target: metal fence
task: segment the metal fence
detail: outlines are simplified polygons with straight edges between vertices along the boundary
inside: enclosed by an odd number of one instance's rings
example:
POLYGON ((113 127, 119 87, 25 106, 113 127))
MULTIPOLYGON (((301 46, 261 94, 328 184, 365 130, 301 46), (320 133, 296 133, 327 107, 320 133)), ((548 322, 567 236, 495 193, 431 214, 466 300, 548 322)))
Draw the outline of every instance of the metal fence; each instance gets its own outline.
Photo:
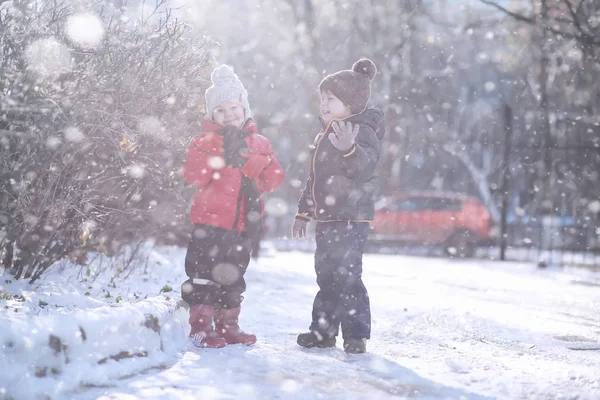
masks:
POLYGON ((513 147, 510 156, 511 171, 508 182, 503 216, 505 225, 504 242, 500 240, 499 245, 504 247, 505 259, 538 261, 541 265, 550 264, 600 266, 600 186, 596 181, 600 172, 600 148, 594 144, 578 139, 554 143, 545 149, 524 144, 513 147), (545 179, 539 180, 539 166, 543 161, 545 150, 551 162, 545 179))

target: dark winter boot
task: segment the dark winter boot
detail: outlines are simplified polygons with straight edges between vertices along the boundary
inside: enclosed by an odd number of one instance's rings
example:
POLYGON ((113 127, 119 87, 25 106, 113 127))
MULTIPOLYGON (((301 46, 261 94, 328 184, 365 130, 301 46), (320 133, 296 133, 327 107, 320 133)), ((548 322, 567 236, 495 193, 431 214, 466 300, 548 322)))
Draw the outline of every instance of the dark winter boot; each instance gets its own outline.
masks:
POLYGON ((194 305, 190 310, 190 317, 189 322, 191 326, 190 337, 194 345, 198 347, 215 348, 220 348, 225 347, 227 343, 225 339, 218 334, 213 328, 212 324, 213 316, 215 311, 212 306, 204 305, 194 305))
POLYGON ((353 354, 361 354, 366 352, 366 339, 346 339, 344 340, 344 344, 343 346, 346 353, 353 354))
POLYGON ((335 347, 336 341, 336 337, 324 337, 317 332, 310 331, 312 332, 304 333, 298 335, 297 340, 297 344, 302 347, 309 348, 317 347, 318 348, 326 348, 335 347))
POLYGON ((241 307, 231 309, 220 309, 215 311, 215 326, 219 335, 221 335, 228 344, 243 344, 249 346, 255 344, 257 339, 255 335, 246 333, 241 330, 238 324, 241 307))

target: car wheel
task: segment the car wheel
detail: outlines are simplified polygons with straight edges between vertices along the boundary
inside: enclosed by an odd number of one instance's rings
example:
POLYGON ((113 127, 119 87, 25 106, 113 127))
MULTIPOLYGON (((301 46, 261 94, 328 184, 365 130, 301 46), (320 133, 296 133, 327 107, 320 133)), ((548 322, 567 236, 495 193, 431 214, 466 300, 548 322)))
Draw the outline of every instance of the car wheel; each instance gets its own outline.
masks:
POLYGON ((446 254, 450 257, 455 258, 471 258, 475 255, 476 247, 476 237, 474 233, 470 231, 465 230, 463 231, 458 231, 452 234, 446 242, 445 249, 446 254))

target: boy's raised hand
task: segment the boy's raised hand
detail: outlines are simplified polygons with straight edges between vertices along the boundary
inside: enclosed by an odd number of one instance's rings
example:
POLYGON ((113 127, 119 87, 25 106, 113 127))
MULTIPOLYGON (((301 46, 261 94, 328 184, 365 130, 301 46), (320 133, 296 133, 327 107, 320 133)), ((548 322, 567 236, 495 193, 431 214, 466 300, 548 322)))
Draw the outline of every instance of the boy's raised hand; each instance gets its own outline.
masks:
POLYGON ((355 143, 355 139, 358 133, 359 129, 359 125, 357 124, 353 126, 350 122, 335 121, 332 125, 334 132, 329 134, 329 138, 333 145, 339 150, 343 152, 349 151, 353 147, 355 143))

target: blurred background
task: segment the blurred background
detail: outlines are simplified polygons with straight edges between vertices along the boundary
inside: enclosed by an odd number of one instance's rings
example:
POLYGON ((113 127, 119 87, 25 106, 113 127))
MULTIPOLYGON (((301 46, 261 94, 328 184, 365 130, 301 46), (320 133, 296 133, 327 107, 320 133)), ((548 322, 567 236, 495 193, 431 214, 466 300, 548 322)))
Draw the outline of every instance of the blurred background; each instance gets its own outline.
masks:
POLYGON ((310 248, 310 244, 287 239, 299 196, 309 171, 309 146, 319 130, 317 85, 326 74, 350 67, 360 56, 372 59, 380 70, 373 82, 371 104, 385 110, 386 128, 378 174, 381 190, 371 236, 370 251, 536 261, 541 267, 553 263, 597 267, 600 238, 600 117, 600 3, 593 0, 248 0, 135 2, 0 0, 0 253, 3 265, 17 275, 33 277, 42 273, 55 260, 67 256, 84 263, 87 251, 118 252, 123 245, 152 240, 159 244, 186 245, 189 232, 188 212, 194 188, 183 185, 181 170, 189 142, 198 132, 211 70, 220 63, 231 64, 249 92, 250 104, 262 135, 268 136, 288 176, 281 188, 266 197, 265 242, 280 249, 310 248))

